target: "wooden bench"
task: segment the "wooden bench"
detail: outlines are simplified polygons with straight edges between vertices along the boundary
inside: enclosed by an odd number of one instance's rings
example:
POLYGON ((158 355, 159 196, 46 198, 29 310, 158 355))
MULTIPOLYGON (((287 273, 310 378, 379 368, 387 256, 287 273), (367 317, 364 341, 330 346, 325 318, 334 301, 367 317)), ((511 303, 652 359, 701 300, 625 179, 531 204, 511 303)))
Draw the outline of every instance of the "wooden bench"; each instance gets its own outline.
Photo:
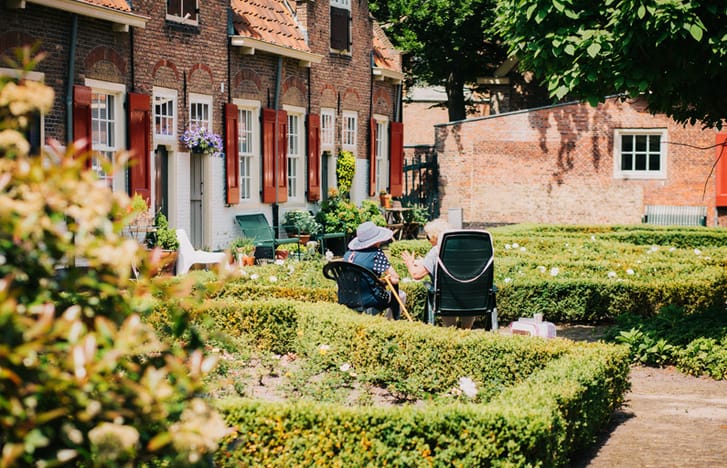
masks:
POLYGON ((655 205, 647 205, 645 213, 641 221, 646 224, 661 225, 698 226, 707 226, 707 206, 677 206, 655 205))
POLYGON ((256 258, 273 258, 278 245, 287 244, 298 244, 299 238, 280 238, 276 236, 275 231, 272 226, 268 223, 267 219, 263 213, 249 213, 247 214, 240 214, 235 216, 236 222, 241 229, 244 237, 253 239, 256 247, 256 258), (260 251, 270 250, 270 256, 264 254, 266 253, 260 251), (265 249, 257 249, 262 246, 265 249))

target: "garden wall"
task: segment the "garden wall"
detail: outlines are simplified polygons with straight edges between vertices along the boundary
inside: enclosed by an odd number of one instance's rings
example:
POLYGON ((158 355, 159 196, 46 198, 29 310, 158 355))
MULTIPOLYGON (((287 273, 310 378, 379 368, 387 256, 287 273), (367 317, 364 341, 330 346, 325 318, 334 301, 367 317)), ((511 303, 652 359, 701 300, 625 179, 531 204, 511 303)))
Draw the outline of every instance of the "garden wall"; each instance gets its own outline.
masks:
POLYGON ((610 99, 594 108, 586 104, 573 103, 486 117, 436 126, 436 146, 440 171, 441 213, 447 213, 450 208, 462 208, 464 225, 498 224, 527 222, 573 224, 640 224, 646 205, 696 205, 708 207, 708 226, 727 226, 727 212, 717 216, 715 206, 715 180, 711 172, 715 159, 716 130, 702 130, 696 126, 681 126, 662 115, 651 116, 638 101, 621 101, 610 99), (614 146, 617 129, 666 129, 666 177, 662 179, 623 179, 614 177, 614 146))

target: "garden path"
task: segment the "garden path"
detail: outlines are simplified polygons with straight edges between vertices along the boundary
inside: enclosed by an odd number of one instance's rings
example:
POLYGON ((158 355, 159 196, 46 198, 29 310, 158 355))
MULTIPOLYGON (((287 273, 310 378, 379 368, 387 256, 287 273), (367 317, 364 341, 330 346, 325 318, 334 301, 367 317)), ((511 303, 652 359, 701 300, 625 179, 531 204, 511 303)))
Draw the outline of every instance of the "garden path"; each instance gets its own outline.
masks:
MULTIPOLYGON (((614 414, 610 425, 594 449, 577 457, 570 468, 653 467, 706 468, 727 467, 727 380, 717 381, 709 378, 688 376, 671 367, 657 368, 633 366, 630 373, 631 389, 627 394, 624 406, 614 414)), ((592 339, 595 335, 587 326, 569 330, 560 328, 557 335, 576 339, 592 339)))

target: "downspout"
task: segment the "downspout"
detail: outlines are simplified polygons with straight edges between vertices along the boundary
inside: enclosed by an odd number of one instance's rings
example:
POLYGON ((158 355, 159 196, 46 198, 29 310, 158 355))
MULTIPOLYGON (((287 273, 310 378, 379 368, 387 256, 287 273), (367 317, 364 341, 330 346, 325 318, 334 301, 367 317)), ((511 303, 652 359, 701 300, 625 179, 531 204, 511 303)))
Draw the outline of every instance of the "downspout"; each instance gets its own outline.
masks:
POLYGON ((78 17, 76 14, 72 14, 72 18, 71 33, 69 41, 68 78, 67 76, 66 93, 66 140, 69 146, 73 143, 74 128, 73 121, 73 90, 75 70, 75 65, 76 43, 78 31, 78 17))
POLYGON ((227 11, 228 15, 228 31, 227 54, 227 83, 228 103, 232 103, 231 77, 232 71, 232 40, 231 36, 235 33, 232 15, 232 9, 228 7, 227 11))
POLYGON ((394 110, 394 121, 400 122, 400 113, 403 106, 402 87, 403 87, 402 83, 398 83, 396 87, 396 98, 395 96, 396 104, 394 110))
MULTIPOLYGON (((311 68, 310 65, 307 69, 307 112, 308 120, 306 123, 306 130, 307 130, 305 139, 306 145, 306 151, 304 161, 306 169, 305 173, 306 177, 306 194, 305 199, 307 202, 310 190, 308 173, 311 171, 309 157, 311 143, 308 136, 310 133, 310 127, 311 101, 311 68)), ((316 155, 316 158, 320 158, 320 155, 316 155)), ((319 172, 321 165, 319 162, 319 172)))
MULTIPOLYGON (((371 121, 373 117, 374 79, 373 69, 375 64, 373 49, 370 53, 370 80, 369 103, 369 118, 366 126, 368 127, 368 136, 367 140, 370 147, 372 144, 372 134, 374 130, 371 125, 371 121)), ((367 178, 370 185, 371 181, 371 173, 376 155, 375 154, 375 148, 368 147, 368 157, 372 158, 369 164, 369 173, 367 178)), ((376 187, 369 187, 367 195, 371 197, 371 194, 376 192, 376 187)), ((376 180, 375 175, 373 180, 376 180)))
POLYGON ((282 69, 282 56, 278 56, 276 75, 274 105, 275 115, 273 135, 274 143, 274 155, 273 159, 274 165, 273 169, 274 171, 273 183, 274 181, 275 201, 272 207, 272 222, 273 226, 278 226, 279 216, 278 191, 279 187, 279 183, 278 179, 279 175, 278 166, 279 148, 278 127, 278 111, 280 96, 281 79, 282 69))

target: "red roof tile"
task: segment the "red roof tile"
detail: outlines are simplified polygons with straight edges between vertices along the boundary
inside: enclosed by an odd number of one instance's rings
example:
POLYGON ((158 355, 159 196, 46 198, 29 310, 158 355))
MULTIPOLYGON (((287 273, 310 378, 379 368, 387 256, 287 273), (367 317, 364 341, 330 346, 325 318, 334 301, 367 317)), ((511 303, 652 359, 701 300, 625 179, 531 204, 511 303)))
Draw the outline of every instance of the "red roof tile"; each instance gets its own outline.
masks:
POLYGON ((306 43, 303 33, 285 0, 231 0, 231 6, 234 14, 233 21, 235 30, 238 35, 252 38, 283 47, 309 52, 310 50, 306 43))
POLYGON ((374 66, 400 72, 401 70, 401 65, 400 54, 393 46, 383 30, 377 22, 374 22, 373 46, 374 58, 374 66))
POLYGON ((126 0, 79 0, 78 3, 84 3, 98 6, 105 7, 116 10, 126 12, 131 12, 131 8, 126 0))

